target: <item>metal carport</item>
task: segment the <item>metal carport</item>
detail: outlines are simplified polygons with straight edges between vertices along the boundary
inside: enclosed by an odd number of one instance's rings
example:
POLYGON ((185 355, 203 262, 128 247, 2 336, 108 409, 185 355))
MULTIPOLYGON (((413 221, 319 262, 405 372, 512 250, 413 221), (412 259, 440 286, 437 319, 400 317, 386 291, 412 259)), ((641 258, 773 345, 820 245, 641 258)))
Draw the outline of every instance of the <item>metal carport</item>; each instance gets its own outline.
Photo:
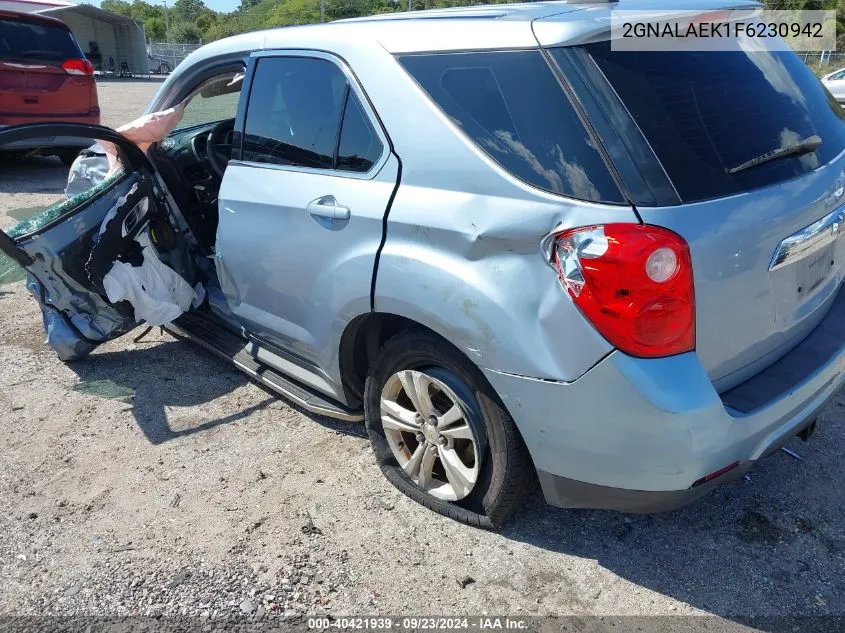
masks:
POLYGON ((89 5, 75 5, 42 9, 34 12, 61 19, 70 28, 85 53, 99 71, 121 73, 121 63, 125 62, 130 72, 134 74, 148 74, 148 63, 145 32, 142 25, 129 18, 89 5), (102 61, 90 58, 90 42, 96 42, 102 61))

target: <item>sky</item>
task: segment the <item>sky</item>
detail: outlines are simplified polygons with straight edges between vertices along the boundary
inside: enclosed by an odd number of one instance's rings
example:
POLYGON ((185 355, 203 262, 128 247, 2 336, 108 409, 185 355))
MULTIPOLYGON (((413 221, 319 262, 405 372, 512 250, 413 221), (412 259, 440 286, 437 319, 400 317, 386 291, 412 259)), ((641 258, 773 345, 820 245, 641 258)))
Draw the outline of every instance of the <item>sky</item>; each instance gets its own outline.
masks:
MULTIPOLYGON (((240 4, 240 0, 204 0, 205 5, 214 10, 220 12, 230 12, 235 10, 240 4)), ((87 0, 87 4, 92 4, 96 6, 100 6, 100 0, 87 0)), ((161 0, 146 0, 152 4, 162 5, 165 3, 161 0)), ((173 3, 173 0, 168 0, 167 5, 172 7, 173 3)))

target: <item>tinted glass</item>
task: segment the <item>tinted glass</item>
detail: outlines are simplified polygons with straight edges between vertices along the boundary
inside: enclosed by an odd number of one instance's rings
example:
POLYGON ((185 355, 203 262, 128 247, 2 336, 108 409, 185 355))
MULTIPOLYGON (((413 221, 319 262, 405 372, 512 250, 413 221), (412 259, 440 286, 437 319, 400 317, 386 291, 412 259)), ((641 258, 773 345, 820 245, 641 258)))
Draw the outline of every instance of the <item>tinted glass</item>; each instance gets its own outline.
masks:
POLYGON ((356 172, 367 172, 382 154, 383 146, 367 118, 357 97, 350 91, 344 114, 338 150, 337 169, 356 172))
POLYGON ((235 118, 237 111, 239 96, 238 92, 206 98, 196 96, 186 105, 183 116, 178 125, 177 131, 191 127, 235 118))
POLYGON ((538 51, 523 51, 409 56, 399 60, 446 114, 488 155, 515 176, 544 190, 586 200, 622 203, 623 199, 605 164, 548 65, 538 51))
MULTIPOLYGON (((611 52, 609 43, 603 42, 585 47, 621 98, 654 150, 684 202, 723 196, 773 184, 801 175, 831 160, 845 148, 845 127, 843 111, 806 66, 792 52, 750 51, 697 52, 611 52), (812 136, 820 137, 823 144, 814 152, 765 163, 734 173, 728 171, 766 153, 795 144, 812 136)), ((567 54, 562 48, 555 55, 567 54)))
POLYGON ((338 67, 329 61, 311 58, 280 57, 259 59, 254 77, 246 116, 243 149, 243 160, 329 169, 333 167, 333 160, 347 88, 346 78, 338 67))
POLYGON ((236 116, 242 83, 243 73, 230 72, 215 77, 203 83, 201 87, 185 106, 183 115, 174 132, 196 126, 232 119, 236 116))
POLYGON ((38 59, 52 61, 62 61, 73 58, 80 59, 84 56, 69 31, 61 28, 26 22, 0 19, 0 58, 11 59, 38 59))

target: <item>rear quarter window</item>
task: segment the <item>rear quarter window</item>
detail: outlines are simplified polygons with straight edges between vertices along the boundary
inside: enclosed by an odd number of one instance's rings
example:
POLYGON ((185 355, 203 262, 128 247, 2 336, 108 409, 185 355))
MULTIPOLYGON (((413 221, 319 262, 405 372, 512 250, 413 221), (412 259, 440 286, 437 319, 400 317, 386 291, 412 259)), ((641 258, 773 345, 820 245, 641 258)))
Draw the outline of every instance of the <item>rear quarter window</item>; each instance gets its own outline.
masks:
MULTIPOLYGON (((831 161, 845 149, 845 113, 813 74, 793 52, 746 50, 707 52, 612 51, 609 41, 583 47, 615 91, 651 146, 683 201, 690 202, 726 196, 775 184, 797 177, 831 161), (816 151, 764 163, 733 173, 731 169, 775 150, 793 145, 816 135, 823 141, 816 151)), ((553 55, 568 55, 566 48, 554 50, 553 55)))
POLYGON ((69 59, 79 59, 83 57, 82 51, 69 31, 61 27, 18 20, 0 19, 0 59, 12 59, 62 61, 69 59))
POLYGON ((532 185, 550 192, 584 200, 622 204, 624 200, 604 160, 539 50, 402 56, 398 60, 435 102, 474 143, 511 174, 532 185))

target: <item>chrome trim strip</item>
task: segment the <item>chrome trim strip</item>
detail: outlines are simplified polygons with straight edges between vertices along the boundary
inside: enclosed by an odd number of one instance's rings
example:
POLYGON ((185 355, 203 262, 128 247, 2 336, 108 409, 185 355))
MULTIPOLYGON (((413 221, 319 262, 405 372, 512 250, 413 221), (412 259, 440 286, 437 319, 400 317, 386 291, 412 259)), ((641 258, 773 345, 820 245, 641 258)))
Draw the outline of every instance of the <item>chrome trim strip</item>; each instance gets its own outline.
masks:
POLYGON ((769 270, 773 271, 796 262, 814 253, 835 242, 839 235, 840 224, 845 220, 845 207, 840 207, 816 222, 802 229, 780 242, 770 262, 769 270))

